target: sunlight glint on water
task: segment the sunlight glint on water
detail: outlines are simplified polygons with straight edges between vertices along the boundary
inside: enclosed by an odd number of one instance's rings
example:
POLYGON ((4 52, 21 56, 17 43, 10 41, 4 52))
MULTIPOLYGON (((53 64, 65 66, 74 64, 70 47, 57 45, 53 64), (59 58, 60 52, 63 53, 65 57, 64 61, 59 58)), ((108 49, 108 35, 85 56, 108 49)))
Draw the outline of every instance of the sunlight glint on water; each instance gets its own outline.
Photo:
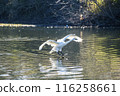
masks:
POLYGON ((32 28, 25 28, 23 27, 19 28, 15 28, 1 27, 0 30, 0 79, 3 80, 5 79, 10 80, 10 79, 15 80, 40 80, 38 79, 46 80, 50 79, 51 80, 78 80, 85 79, 89 80, 114 79, 120 79, 120 34, 119 29, 84 29, 75 28, 71 29, 67 28, 53 28, 51 29, 38 27, 32 28), (65 57, 64 59, 60 58, 57 54, 48 54, 52 47, 45 46, 40 52, 38 49, 41 44, 45 41, 49 39, 57 40, 71 33, 79 36, 83 38, 84 39, 82 43, 78 43, 72 42, 66 46, 64 47, 63 52, 65 53, 65 57))

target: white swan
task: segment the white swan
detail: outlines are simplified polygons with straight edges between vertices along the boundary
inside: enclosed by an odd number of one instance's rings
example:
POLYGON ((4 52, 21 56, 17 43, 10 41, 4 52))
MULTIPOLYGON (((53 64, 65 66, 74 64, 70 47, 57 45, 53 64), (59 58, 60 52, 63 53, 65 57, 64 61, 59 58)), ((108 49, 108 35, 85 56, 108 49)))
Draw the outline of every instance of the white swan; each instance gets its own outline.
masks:
POLYGON ((43 50, 42 49, 45 44, 49 45, 53 47, 51 51, 49 52, 50 54, 54 52, 56 52, 60 55, 63 56, 62 49, 63 47, 72 41, 78 42, 82 42, 83 39, 82 39, 74 34, 70 34, 66 36, 61 39, 59 39, 56 41, 52 40, 48 40, 42 44, 39 48, 39 50, 43 50), (69 39, 68 40, 68 41, 65 40, 69 39))

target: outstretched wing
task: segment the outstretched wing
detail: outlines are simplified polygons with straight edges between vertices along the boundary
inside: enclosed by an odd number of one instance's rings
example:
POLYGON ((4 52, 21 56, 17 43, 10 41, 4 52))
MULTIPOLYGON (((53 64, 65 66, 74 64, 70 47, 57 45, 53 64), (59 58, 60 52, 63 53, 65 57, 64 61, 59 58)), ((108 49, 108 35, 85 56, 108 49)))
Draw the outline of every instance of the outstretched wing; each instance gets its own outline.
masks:
POLYGON ((52 46, 53 47, 59 44, 57 43, 59 42, 57 42, 53 40, 48 40, 42 44, 39 48, 39 50, 42 50, 43 46, 47 44, 48 45, 52 46))
POLYGON ((83 39, 79 37, 74 34, 70 35, 67 39, 71 39, 70 40, 74 38, 73 42, 74 41, 77 42, 82 42, 83 39))
POLYGON ((57 42, 65 42, 66 39, 69 39, 67 38, 73 35, 76 35, 74 34, 70 34, 66 36, 61 39, 58 39, 57 42))

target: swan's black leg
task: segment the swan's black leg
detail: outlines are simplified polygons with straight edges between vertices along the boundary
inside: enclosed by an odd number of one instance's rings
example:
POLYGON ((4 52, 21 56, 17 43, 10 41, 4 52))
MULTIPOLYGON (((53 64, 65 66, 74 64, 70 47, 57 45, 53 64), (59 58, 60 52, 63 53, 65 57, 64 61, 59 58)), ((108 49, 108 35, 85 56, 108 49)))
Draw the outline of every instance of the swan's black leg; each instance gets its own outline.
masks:
POLYGON ((65 55, 61 52, 63 51, 59 51, 57 52, 58 54, 59 55, 63 57, 65 55))
POLYGON ((60 51, 56 52, 59 54, 57 55, 60 55, 60 51))
POLYGON ((60 52, 63 57, 64 55, 64 54, 61 50, 60 52))

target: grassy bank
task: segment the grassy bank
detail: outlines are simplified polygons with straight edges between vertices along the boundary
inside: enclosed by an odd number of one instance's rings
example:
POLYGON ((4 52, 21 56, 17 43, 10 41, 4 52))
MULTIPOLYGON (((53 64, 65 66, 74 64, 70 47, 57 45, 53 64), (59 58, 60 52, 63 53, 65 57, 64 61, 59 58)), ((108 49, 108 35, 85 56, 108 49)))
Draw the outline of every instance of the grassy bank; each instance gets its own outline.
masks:
POLYGON ((36 27, 36 25, 26 24, 14 24, 4 23, 0 23, 1 28, 2 27, 6 26, 7 27, 36 27))

